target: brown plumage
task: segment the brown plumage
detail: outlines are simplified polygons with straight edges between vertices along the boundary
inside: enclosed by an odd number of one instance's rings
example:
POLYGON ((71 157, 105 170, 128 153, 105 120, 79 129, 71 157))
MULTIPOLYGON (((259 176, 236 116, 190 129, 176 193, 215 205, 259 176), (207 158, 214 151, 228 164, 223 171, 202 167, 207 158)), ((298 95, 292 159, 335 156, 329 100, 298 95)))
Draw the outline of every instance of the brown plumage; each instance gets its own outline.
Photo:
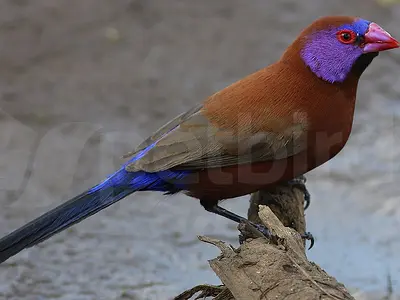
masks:
MULTIPOLYGON (((303 31, 277 62, 248 76, 216 93, 205 100, 204 104, 177 127, 157 143, 157 147, 152 149, 141 159, 129 165, 127 169, 131 171, 145 170, 152 172, 170 168, 181 169, 203 169, 190 177, 189 195, 216 204, 218 200, 241 196, 299 176, 333 158, 345 146, 352 128, 357 86, 361 74, 356 66, 344 82, 333 84, 320 79, 305 65, 300 53, 307 36, 313 32, 354 22, 354 17, 326 17, 318 20, 303 31), (174 143, 173 138, 183 145, 181 149, 172 149, 174 143), (195 139, 193 144, 188 143, 184 135, 195 139), (248 141, 255 137, 256 144, 248 141), (182 156, 177 156, 178 151, 182 151, 182 156), (195 160, 193 156, 194 152, 198 153, 195 160), (258 146, 258 151, 251 151, 258 146)), ((365 54, 367 63, 377 54, 365 54)), ((172 128, 168 128, 163 132, 168 132, 172 128)))
POLYGON ((380 51, 399 47, 399 43, 375 23, 353 17, 326 17, 318 20, 305 29, 287 49, 277 62, 252 74, 216 93, 189 111, 180 115, 161 128, 129 154, 130 159, 126 165, 101 183, 15 231, 0 240, 0 263, 23 249, 41 242, 136 191, 160 191, 172 194, 181 191, 200 200, 205 209, 238 222, 244 218, 218 207, 218 201, 251 193, 261 189, 266 189, 280 182, 290 180, 324 163, 336 155, 345 145, 351 132, 358 83, 360 76, 380 51))
POLYGON ((244 195, 260 189, 264 189, 281 181, 286 181, 305 173, 335 156, 344 146, 351 132, 358 80, 360 76, 352 75, 343 83, 335 85, 325 83, 313 75, 311 71, 300 64, 300 58, 297 52, 287 52, 277 63, 259 71, 210 97, 205 103, 203 111, 212 125, 219 128, 226 128, 234 132, 241 131, 246 135, 264 132, 272 133, 268 137, 281 135, 283 139, 274 138, 273 144, 286 144, 278 149, 290 154, 277 159, 264 161, 256 163, 244 164, 204 170, 200 172, 201 183, 195 191, 190 191, 195 198, 205 198, 211 201, 244 195), (212 181, 213 177, 225 183, 217 187, 212 181), (292 146, 287 148, 287 141, 295 140, 292 146), (222 190, 220 194, 216 193, 217 189, 222 190), (246 124, 251 128, 243 128, 246 124), (286 130, 288 135, 283 135, 286 130))

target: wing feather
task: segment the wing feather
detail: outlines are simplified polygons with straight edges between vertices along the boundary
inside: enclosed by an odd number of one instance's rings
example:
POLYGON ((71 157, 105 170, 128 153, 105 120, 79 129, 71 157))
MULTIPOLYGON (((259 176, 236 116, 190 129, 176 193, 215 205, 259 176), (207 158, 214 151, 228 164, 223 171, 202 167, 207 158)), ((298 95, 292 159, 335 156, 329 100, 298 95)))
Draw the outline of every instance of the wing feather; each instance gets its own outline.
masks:
POLYGON ((131 161, 125 166, 128 171, 136 171, 157 172, 173 168, 194 170, 219 167, 284 158, 294 155, 306 149, 306 124, 300 122, 291 124, 279 132, 258 132, 254 134, 245 133, 241 134, 215 127, 202 113, 202 106, 200 105, 180 115, 165 125, 138 146, 136 150, 126 155, 132 157, 131 161), (140 153, 140 158, 135 157, 140 153))

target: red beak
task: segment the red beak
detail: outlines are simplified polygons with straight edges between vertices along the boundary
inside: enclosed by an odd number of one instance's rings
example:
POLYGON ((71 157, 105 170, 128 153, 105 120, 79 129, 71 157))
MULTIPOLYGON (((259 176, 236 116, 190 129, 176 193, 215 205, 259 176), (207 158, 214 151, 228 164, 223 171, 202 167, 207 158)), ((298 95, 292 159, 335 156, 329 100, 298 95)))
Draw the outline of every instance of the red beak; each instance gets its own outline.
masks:
POLYGON ((370 23, 367 33, 365 35, 365 44, 363 49, 364 53, 377 52, 391 49, 400 47, 399 42, 395 39, 387 32, 385 30, 375 23, 370 23))

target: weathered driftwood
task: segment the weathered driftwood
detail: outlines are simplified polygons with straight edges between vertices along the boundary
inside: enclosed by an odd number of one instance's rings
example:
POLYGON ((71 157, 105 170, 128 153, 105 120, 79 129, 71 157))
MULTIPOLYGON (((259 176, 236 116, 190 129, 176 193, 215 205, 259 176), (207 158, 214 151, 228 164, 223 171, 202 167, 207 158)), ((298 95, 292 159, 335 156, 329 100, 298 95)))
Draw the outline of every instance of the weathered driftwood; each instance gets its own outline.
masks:
POLYGON ((265 224, 272 232, 271 238, 267 238, 261 235, 249 225, 242 224, 238 226, 244 240, 240 247, 236 249, 220 241, 206 237, 198 237, 202 241, 213 245, 221 249, 221 255, 209 261, 210 266, 223 283, 221 286, 199 285, 177 296, 174 300, 199 299, 205 298, 221 300, 284 299, 288 300, 295 299, 354 299, 342 284, 338 283, 335 278, 331 277, 317 265, 308 261, 305 252, 305 244, 300 235, 305 232, 304 205, 303 193, 299 189, 283 185, 270 192, 261 191, 252 195, 248 212, 249 219, 255 223, 265 224))

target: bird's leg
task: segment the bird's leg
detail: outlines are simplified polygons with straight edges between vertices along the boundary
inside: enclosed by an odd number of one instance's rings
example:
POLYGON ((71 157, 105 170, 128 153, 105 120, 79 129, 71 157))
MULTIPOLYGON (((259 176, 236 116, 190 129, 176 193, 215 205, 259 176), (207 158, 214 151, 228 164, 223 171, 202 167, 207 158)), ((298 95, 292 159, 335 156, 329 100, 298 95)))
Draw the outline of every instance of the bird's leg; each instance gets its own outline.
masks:
MULTIPOLYGON (((303 175, 301 175, 287 182, 287 183, 293 187, 300 189, 303 192, 305 205, 303 210, 305 210, 309 207, 311 198, 310 194, 307 189, 305 185, 306 181, 306 177, 303 175)), ((314 239, 313 235, 309 232, 305 232, 305 233, 301 235, 302 238, 310 241, 310 245, 309 249, 311 249, 314 245, 314 239)))
MULTIPOLYGON (((265 226, 260 224, 256 224, 252 222, 245 218, 238 215, 219 206, 218 206, 217 202, 211 202, 206 199, 201 199, 200 202, 203 207, 208 211, 216 214, 238 223, 249 223, 262 233, 262 234, 268 238, 272 237, 272 234, 269 229, 265 226)), ((305 232, 307 233, 301 234, 301 237, 306 240, 310 240, 310 245, 309 249, 313 248, 314 242, 314 238, 310 232, 305 232)))
POLYGON ((200 202, 203 207, 208 211, 224 217, 237 223, 242 223, 242 222, 251 224, 253 226, 258 230, 264 235, 269 238, 272 235, 268 228, 263 225, 259 224, 256 224, 250 221, 245 218, 238 215, 219 206, 218 206, 217 202, 212 202, 208 201, 205 199, 201 199, 200 202))
POLYGON ((304 200, 305 204, 304 209, 305 210, 309 207, 311 199, 310 193, 308 191, 305 185, 306 181, 306 179, 304 175, 301 175, 287 182, 287 183, 292 186, 299 189, 303 192, 304 196, 304 200))

